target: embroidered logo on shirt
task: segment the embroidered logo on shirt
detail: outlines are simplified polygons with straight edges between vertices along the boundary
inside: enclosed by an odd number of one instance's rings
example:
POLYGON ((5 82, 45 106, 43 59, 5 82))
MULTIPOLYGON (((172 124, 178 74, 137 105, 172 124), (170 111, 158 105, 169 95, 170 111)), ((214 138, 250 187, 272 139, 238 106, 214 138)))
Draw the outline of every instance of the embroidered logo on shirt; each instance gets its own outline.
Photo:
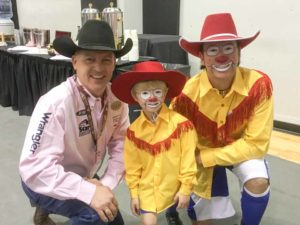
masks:
POLYGON ((115 102, 111 103, 111 109, 115 111, 119 110, 121 107, 121 102, 119 101, 113 101, 115 102))
POLYGON ((84 109, 82 110, 80 110, 77 112, 76 113, 77 116, 82 116, 87 114, 86 110, 84 109))
POLYGON ((120 119, 120 115, 116 115, 112 117, 113 123, 113 127, 116 128, 118 124, 120 119))
POLYGON ((90 126, 88 122, 88 119, 86 119, 82 121, 79 123, 79 136, 83 136, 90 133, 90 126))
POLYGON ((32 140, 33 142, 30 148, 30 152, 31 151, 33 155, 39 146, 42 134, 43 134, 45 126, 48 122, 49 120, 49 116, 53 113, 46 113, 42 114, 44 115, 41 119, 36 132, 33 136, 32 134, 32 140))

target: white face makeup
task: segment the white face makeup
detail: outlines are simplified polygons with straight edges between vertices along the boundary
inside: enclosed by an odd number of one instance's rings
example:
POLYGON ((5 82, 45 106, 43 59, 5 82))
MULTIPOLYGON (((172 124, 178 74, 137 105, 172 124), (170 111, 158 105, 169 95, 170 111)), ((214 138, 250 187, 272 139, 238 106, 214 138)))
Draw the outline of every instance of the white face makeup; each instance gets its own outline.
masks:
POLYGON ((236 47, 233 43, 229 43, 231 44, 227 44, 220 46, 210 46, 205 50, 207 55, 210 56, 215 56, 219 54, 221 51, 224 55, 228 55, 233 53, 236 47))
POLYGON ((136 84, 133 88, 132 90, 132 94, 133 98, 137 101, 145 114, 151 121, 155 120, 161 108, 161 107, 165 100, 166 95, 168 90, 166 84, 162 81, 144 81, 146 82, 141 82, 136 84))
POLYGON ((212 86, 220 90, 226 89, 230 87, 234 78, 236 71, 236 67, 238 66, 240 57, 240 49, 236 41, 224 41, 218 42, 205 43, 203 46, 203 50, 200 56, 202 63, 206 68, 207 73, 212 86))
POLYGON ((153 96, 153 97, 160 98, 163 96, 164 92, 164 90, 159 88, 158 89, 148 90, 144 90, 140 92, 137 92, 137 93, 142 99, 146 100, 153 96))

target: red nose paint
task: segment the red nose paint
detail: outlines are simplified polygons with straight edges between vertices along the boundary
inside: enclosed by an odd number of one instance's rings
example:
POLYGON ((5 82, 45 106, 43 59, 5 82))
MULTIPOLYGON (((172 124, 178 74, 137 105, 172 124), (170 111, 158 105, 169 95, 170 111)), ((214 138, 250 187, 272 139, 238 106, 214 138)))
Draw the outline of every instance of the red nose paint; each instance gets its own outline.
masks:
POLYGON ((157 98, 155 97, 151 97, 147 100, 150 102, 156 102, 157 100, 157 98))
POLYGON ((215 61, 219 63, 223 63, 227 62, 229 58, 227 56, 223 55, 217 57, 216 56, 215 61))

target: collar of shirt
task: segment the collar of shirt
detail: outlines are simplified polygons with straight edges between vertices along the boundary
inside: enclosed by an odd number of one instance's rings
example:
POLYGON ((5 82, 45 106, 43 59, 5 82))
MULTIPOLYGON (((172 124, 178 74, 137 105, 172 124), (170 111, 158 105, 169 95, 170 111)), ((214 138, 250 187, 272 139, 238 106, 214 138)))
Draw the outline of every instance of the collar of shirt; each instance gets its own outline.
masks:
MULTIPOLYGON (((235 91, 241 95, 248 96, 248 91, 244 81, 241 73, 239 69, 237 68, 235 77, 230 91, 231 92, 235 91)), ((204 70, 200 77, 200 81, 199 79, 200 84, 200 88, 201 92, 200 93, 200 97, 201 97, 205 96, 208 92, 214 89, 211 84, 208 78, 208 76, 206 70, 204 70)))
POLYGON ((247 89, 246 84, 246 83, 243 78, 241 71, 237 68, 235 77, 234 81, 232 85, 231 91, 234 91, 240 94, 241 95, 248 96, 248 93, 249 89, 247 89))

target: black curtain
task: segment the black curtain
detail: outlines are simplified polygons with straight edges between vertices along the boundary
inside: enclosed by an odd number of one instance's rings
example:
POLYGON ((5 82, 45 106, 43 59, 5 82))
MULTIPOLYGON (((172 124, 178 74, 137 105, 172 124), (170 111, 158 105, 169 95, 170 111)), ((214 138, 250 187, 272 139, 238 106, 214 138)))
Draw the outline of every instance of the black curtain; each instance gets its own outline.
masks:
POLYGON ((179 33, 179 26, 180 4, 180 0, 143 0, 143 34, 157 34, 178 35, 179 33))
POLYGON ((67 77, 71 76, 74 72, 71 62, 57 61, 31 55, 19 54, 13 54, 0 49, 0 105, 4 107, 11 106, 13 110, 18 110, 20 115, 26 115, 30 116, 40 96, 67 79, 67 77))

